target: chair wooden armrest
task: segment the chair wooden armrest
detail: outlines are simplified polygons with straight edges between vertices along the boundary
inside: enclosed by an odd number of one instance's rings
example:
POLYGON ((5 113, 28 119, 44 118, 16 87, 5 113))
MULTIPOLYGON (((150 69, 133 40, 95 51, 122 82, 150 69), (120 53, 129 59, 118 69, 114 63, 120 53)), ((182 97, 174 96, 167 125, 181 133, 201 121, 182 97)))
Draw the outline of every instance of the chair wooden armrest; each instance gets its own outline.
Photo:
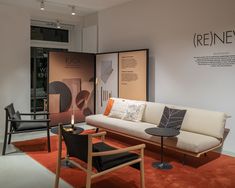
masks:
POLYGON ((92 137, 99 137, 104 136, 108 133, 106 132, 101 132, 97 133, 91 134, 92 137))
POLYGON ((92 155, 93 157, 98 156, 103 156, 117 154, 126 152, 131 151, 137 150, 141 150, 145 148, 145 144, 139 144, 141 145, 137 145, 125 148, 122 148, 114 150, 101 152, 92 152, 92 155))
POLYGON ((92 137, 90 138, 101 137, 101 140, 104 141, 105 139, 105 135, 108 133, 106 132, 98 132, 100 133, 96 133, 89 135, 92 137))

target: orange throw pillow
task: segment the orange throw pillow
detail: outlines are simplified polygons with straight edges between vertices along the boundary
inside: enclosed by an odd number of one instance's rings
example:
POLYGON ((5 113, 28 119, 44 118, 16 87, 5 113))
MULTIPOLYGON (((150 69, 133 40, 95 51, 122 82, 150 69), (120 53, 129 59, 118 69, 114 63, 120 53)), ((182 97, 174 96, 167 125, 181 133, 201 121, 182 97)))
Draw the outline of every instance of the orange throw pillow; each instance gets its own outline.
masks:
POLYGON ((109 99, 104 113, 105 116, 108 116, 112 108, 114 101, 113 99, 109 99))

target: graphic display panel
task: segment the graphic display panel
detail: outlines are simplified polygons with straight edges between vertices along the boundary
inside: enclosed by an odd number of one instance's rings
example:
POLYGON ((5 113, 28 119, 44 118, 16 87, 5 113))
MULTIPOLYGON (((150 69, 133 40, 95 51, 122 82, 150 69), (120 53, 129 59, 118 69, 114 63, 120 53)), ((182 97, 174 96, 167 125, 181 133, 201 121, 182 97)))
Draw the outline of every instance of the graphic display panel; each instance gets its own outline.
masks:
POLYGON ((48 94, 48 104, 51 122, 51 125, 58 125, 58 123, 66 124, 70 124, 73 118, 74 123, 80 122, 84 122, 86 116, 94 113, 95 94, 94 96, 95 88, 95 55, 86 53, 60 52, 49 52, 49 75, 48 79, 49 83, 48 94))

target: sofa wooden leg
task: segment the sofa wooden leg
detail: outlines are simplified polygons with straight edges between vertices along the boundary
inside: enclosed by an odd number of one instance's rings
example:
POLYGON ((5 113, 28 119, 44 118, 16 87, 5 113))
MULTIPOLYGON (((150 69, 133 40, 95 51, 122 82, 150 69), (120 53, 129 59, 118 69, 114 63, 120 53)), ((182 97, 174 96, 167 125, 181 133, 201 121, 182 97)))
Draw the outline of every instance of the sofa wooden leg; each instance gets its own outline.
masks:
POLYGON ((99 131, 99 128, 96 128, 95 134, 96 133, 100 132, 99 131))
POLYGON ((182 163, 184 166, 186 162, 186 154, 183 154, 183 158, 182 163))

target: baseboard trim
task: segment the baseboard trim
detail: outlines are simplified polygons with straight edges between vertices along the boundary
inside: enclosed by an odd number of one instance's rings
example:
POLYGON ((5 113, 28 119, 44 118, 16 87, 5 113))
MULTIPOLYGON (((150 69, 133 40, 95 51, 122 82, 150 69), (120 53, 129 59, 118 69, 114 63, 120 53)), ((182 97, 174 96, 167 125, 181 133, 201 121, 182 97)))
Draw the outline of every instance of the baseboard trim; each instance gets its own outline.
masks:
POLYGON ((222 154, 228 155, 234 157, 235 157, 235 152, 228 151, 226 150, 222 150, 222 154))

